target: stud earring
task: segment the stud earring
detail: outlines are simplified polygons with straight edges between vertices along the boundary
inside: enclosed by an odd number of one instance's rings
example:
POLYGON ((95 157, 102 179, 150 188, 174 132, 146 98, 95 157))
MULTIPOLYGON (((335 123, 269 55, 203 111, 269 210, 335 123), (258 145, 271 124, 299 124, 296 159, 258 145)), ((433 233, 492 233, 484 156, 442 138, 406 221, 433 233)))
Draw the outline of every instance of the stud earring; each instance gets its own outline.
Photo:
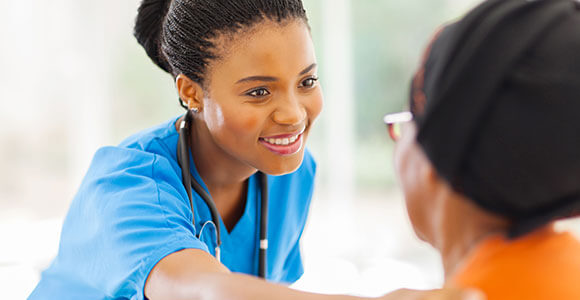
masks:
POLYGON ((199 108, 195 107, 190 109, 195 113, 198 113, 199 112, 199 108))

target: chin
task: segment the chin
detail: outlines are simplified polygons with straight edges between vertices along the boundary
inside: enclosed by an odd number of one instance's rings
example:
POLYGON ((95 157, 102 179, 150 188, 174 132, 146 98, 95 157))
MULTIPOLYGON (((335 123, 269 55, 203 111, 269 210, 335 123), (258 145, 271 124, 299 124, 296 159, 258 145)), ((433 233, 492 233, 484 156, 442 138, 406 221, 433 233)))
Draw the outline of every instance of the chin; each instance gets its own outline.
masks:
POLYGON ((422 233, 422 232, 415 228, 413 228, 415 233, 415 234, 419 240, 424 241, 422 242, 430 243, 427 238, 425 234, 422 233))
POLYGON ((413 229, 418 239, 428 244, 437 249, 438 249, 433 238, 433 235, 428 234, 428 232, 420 229, 413 225, 413 229))
POLYGON ((277 176, 286 175, 294 172, 298 170, 302 163, 304 155, 304 150, 297 153, 287 157, 283 157, 279 158, 274 162, 269 162, 264 164, 264 167, 258 169, 262 172, 269 175, 277 176))
POLYGON ((431 244, 431 242, 428 237, 428 235, 425 229, 425 223, 422 218, 418 218, 415 211, 410 207, 408 201, 407 203, 407 213, 410 223, 417 238, 424 242, 431 244))

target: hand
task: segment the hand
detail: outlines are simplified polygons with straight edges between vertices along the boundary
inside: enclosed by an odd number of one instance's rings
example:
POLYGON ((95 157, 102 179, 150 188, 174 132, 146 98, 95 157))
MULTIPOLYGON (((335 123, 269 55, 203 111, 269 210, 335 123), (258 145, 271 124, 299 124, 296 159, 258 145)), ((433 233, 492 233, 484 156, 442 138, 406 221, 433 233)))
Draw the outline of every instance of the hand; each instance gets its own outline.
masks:
POLYGON ((480 291, 471 289, 463 290, 446 288, 441 290, 426 290, 422 291, 416 290, 402 289, 398 290, 377 299, 384 300, 485 300, 486 298, 484 294, 480 291))

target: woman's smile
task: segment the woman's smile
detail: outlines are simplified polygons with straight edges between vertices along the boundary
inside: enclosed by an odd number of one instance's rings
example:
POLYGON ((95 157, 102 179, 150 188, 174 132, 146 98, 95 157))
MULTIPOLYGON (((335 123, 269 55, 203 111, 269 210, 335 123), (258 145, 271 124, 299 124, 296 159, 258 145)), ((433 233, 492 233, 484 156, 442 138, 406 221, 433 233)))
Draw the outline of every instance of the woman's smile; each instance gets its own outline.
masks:
POLYGON ((301 130, 293 133, 276 135, 264 137, 259 137, 259 142, 265 147, 272 152, 279 155, 290 155, 298 153, 302 149, 303 145, 303 134, 306 127, 301 130))

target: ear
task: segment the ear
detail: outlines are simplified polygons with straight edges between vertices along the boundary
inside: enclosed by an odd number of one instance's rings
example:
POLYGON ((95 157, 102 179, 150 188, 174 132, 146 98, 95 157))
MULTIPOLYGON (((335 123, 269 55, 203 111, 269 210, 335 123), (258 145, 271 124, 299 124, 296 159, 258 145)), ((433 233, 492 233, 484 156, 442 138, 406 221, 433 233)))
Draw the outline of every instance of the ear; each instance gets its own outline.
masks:
POLYGON ((201 111, 203 107, 204 92, 202 86, 196 82, 192 80, 183 74, 179 74, 176 78, 176 86, 179 96, 183 103, 187 105, 189 109, 196 109, 199 111, 201 111))

